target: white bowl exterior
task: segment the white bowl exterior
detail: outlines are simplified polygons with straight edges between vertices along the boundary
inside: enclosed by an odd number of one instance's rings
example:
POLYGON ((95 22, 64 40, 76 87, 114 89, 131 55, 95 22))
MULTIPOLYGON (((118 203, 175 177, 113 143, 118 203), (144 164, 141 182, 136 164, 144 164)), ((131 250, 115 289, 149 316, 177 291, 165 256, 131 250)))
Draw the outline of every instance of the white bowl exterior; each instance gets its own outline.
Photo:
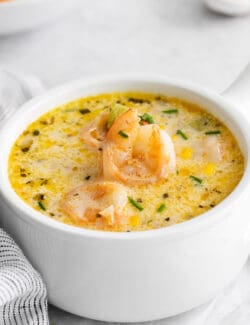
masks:
POLYGON ((0 35, 9 34, 26 30, 39 26, 57 18, 58 17, 63 14, 76 3, 76 0, 15 0, 13 1, 0 3, 0 35))
POLYGON ((212 298, 236 276, 246 260, 249 252, 250 240, 249 218, 247 214, 249 187, 246 183, 249 179, 249 160, 246 160, 247 173, 244 177, 241 193, 232 193, 225 201, 205 215, 179 225, 148 232, 120 234, 90 231, 64 225, 43 216, 31 209, 16 196, 8 183, 6 173, 8 154, 12 143, 28 123, 55 106, 81 96, 111 91, 140 90, 163 93, 174 95, 202 104, 229 125, 242 145, 242 149, 247 157, 249 148, 245 140, 249 134, 240 114, 230 113, 230 107, 219 97, 191 87, 187 90, 183 85, 176 86, 164 80, 150 82, 131 79, 126 80, 106 79, 97 82, 80 82, 48 93, 46 97, 34 100, 23 107, 22 112, 15 115, 1 134, 6 140, 0 153, 3 158, 0 164, 0 179, 4 199, 2 216, 5 228, 14 236, 31 262, 41 273, 48 288, 50 303, 76 314, 90 318, 108 321, 124 322, 148 321, 181 313, 205 302, 212 298), (238 126, 242 122, 242 131, 238 126), (237 194, 237 203, 233 196, 237 194), (8 135, 8 128, 12 130, 8 135))
POLYGON ((239 272, 245 262, 249 252, 249 219, 243 209, 243 202, 240 202, 240 208, 233 211, 227 220, 193 235, 177 240, 169 240, 165 237, 134 240, 124 240, 118 241, 110 239, 104 240, 85 237, 73 239, 61 236, 56 233, 44 231, 24 221, 17 216, 18 212, 11 213, 9 209, 3 213, 5 228, 12 234, 36 269, 42 274, 48 289, 49 301, 56 306, 70 312, 89 318, 113 322, 129 322, 148 321, 174 315, 186 311, 207 301, 213 297, 231 281, 239 272))

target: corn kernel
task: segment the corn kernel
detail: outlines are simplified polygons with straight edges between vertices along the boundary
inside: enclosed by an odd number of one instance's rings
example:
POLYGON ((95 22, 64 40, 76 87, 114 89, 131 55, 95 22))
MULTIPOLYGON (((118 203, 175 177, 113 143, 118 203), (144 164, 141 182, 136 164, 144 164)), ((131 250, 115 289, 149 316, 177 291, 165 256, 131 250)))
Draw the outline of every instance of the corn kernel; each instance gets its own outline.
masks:
POLYGON ((214 174, 215 172, 215 164, 211 163, 208 163, 204 168, 204 174, 208 176, 210 176, 214 174))
POLYGON ((190 159, 191 159, 193 155, 193 151, 192 148, 187 147, 182 150, 180 155, 182 159, 187 159, 185 160, 190 159))
POLYGON ((182 168, 179 170, 179 174, 182 176, 186 176, 190 175, 191 172, 190 171, 188 168, 182 168))
POLYGON ((131 227, 135 227, 139 225, 140 223, 140 217, 138 216, 131 216, 129 220, 129 224, 131 227))
POLYGON ((49 140, 44 141, 43 146, 45 149, 49 149, 51 147, 56 144, 56 142, 48 139, 49 140))
POLYGON ((171 137, 174 142, 177 138, 177 135, 175 134, 174 133, 171 137))

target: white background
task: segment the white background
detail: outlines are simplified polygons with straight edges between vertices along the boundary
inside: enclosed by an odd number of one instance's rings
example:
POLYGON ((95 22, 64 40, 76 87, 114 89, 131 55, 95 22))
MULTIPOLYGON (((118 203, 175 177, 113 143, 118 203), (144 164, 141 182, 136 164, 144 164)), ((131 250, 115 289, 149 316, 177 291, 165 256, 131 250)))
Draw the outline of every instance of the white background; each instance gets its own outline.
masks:
MULTIPOLYGON (((79 7, 70 12, 63 18, 35 31, 8 36, 0 37, 0 65, 23 72, 33 73, 39 77, 48 88, 73 79, 110 73, 131 72, 143 72, 160 74, 193 82, 219 92, 229 85, 250 59, 250 16, 235 18, 226 17, 212 13, 202 6, 201 0, 79 0, 79 7)), ((88 324, 92 322, 63 312, 51 307, 50 316, 53 325, 73 325, 88 324)))

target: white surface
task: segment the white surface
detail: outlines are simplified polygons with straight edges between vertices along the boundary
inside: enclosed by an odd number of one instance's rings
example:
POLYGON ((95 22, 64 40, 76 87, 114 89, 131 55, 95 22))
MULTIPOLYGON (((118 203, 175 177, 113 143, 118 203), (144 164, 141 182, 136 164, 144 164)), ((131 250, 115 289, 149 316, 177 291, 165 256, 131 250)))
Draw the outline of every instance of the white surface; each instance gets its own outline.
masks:
MULTIPOLYGON (((200 0, 142 0, 107 0, 103 1, 95 0, 78 0, 82 3, 80 9, 76 10, 67 17, 40 30, 23 34, 0 38, 0 64, 38 75, 49 87, 70 80, 86 76, 112 72, 124 72, 131 71, 163 73, 171 77, 175 77, 194 82, 218 91, 222 91, 243 68, 250 58, 250 44, 249 39, 250 17, 230 18, 213 14, 203 7, 200 0)), ((232 307, 231 321, 227 315, 223 322, 215 324, 236 325, 245 325, 249 308, 249 298, 241 305, 242 293, 247 294, 249 289, 240 282, 235 285, 234 297, 236 302, 232 307)), ((52 308, 51 313, 51 321, 56 325, 72 325, 87 324, 92 322, 72 316, 52 308)), ((185 324, 200 325, 206 324, 204 320, 197 320, 198 311, 194 311, 192 315, 187 317, 185 324)), ((222 297, 224 301, 216 312, 223 320, 224 308, 228 301, 222 297)), ((173 324, 172 320, 163 320, 163 324, 173 324)))
POLYGON ((69 11, 71 7, 75 5, 74 0, 11 0, 12 1, 0 2, 0 35, 27 30, 40 26, 54 20, 65 13, 65 12, 69 11))

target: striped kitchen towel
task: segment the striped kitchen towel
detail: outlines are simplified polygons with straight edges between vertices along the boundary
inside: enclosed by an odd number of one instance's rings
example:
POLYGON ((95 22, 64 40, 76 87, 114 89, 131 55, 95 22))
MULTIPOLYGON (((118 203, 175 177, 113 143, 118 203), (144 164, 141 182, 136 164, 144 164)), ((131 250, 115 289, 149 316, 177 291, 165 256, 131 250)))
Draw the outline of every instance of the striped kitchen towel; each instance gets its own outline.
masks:
MULTIPOLYGON (((40 275, 35 271, 13 239, 0 228, 0 325, 45 325, 49 324, 47 308, 47 297, 46 288, 40 275)), ((42 92, 43 87, 39 81, 33 77, 24 77, 0 68, 0 125, 2 125, 11 114, 22 104, 30 98, 42 92)), ((0 214, 0 223, 1 221, 1 212, 0 214)))

